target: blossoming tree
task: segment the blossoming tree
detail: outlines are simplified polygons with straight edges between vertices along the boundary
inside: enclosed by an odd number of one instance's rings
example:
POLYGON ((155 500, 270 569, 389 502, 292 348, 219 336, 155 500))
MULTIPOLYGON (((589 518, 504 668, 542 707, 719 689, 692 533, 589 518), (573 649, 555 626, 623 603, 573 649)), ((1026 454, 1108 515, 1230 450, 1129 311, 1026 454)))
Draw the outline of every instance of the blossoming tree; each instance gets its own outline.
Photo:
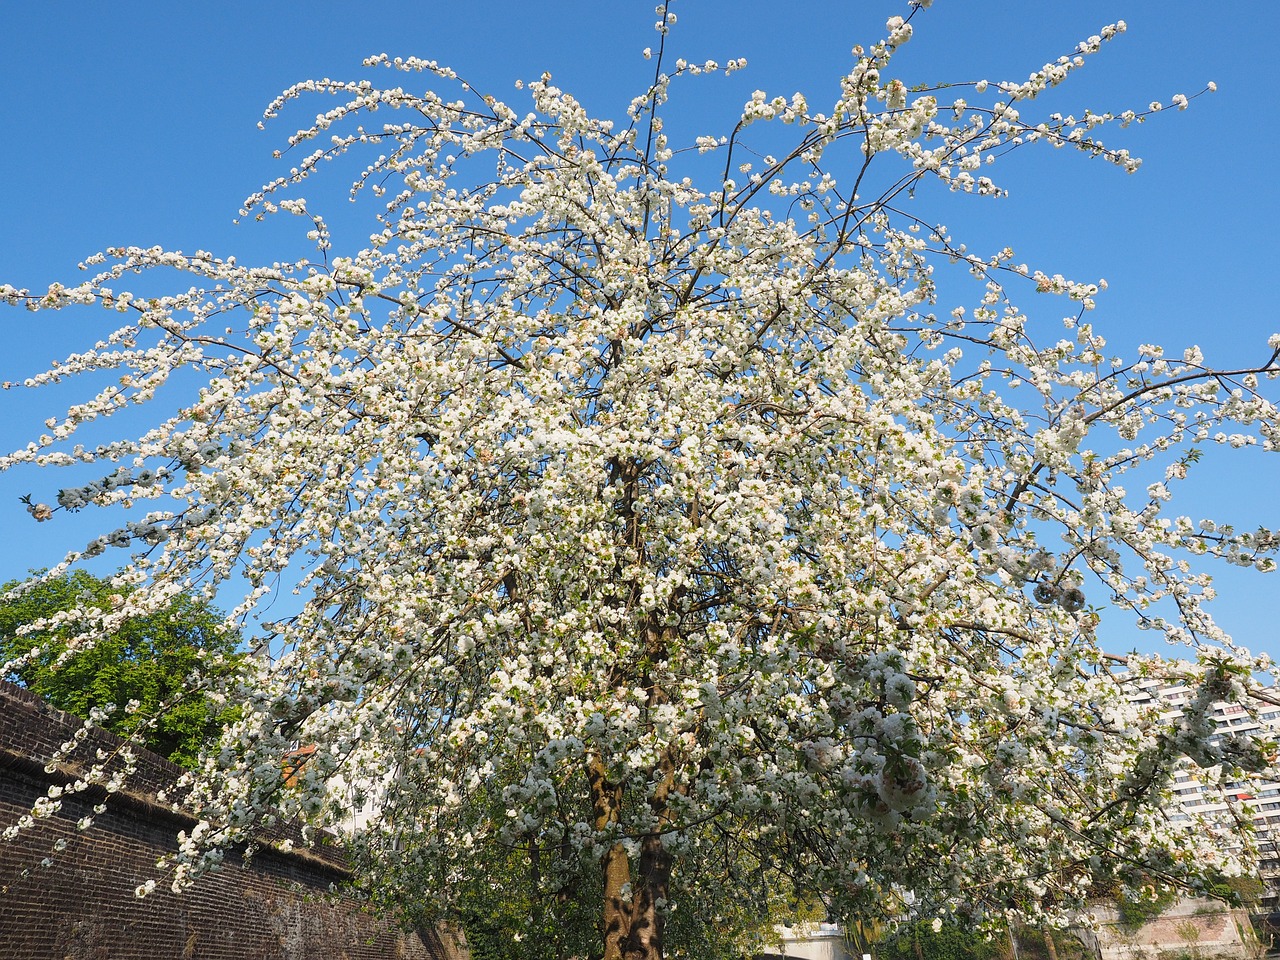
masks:
POLYGON ((1010 249, 975 255, 916 209, 929 184, 984 196, 1000 193, 991 161, 1037 142, 1073 147, 1133 171, 1139 161, 1098 138, 1151 112, 1040 116, 1033 101, 1124 28, 1116 23, 1024 80, 913 87, 891 75, 893 52, 910 39, 920 2, 889 20, 886 39, 856 53, 831 105, 756 93, 726 134, 677 145, 663 131, 673 81, 743 65, 670 61, 668 6, 660 7, 654 81, 618 123, 594 118, 546 76, 526 85, 531 109, 481 94, 435 62, 374 57, 367 64, 447 92, 329 81, 298 84, 268 110, 319 93, 338 103, 288 140, 298 166, 246 202, 246 213, 305 217, 314 255, 269 267, 157 249, 115 248, 94 259, 96 277, 40 294, 3 287, 3 300, 41 312, 98 303, 125 318, 115 334, 27 385, 108 369, 119 376, 0 466, 102 464, 102 479, 28 505, 37 521, 91 505, 124 505, 132 519, 66 559, 130 547, 135 588, 119 608, 86 613, 81 644, 197 585, 244 583, 243 619, 281 585, 299 595, 297 612, 267 624, 258 674, 240 695, 245 714, 191 786, 202 820, 172 864, 175 882, 186 882, 274 811, 322 823, 365 801, 376 815, 359 840, 371 895, 402 904, 424 896, 446 916, 459 892, 521 872, 540 919, 590 903, 603 957, 662 957, 667 931, 716 898, 757 904, 762 889, 820 899, 837 919, 907 909, 984 916, 1071 909, 1097 885, 1194 884, 1233 865, 1204 823, 1173 824, 1154 807, 1181 757, 1229 771, 1266 763, 1261 744, 1209 738, 1214 700, 1247 700, 1260 664, 1236 649, 1208 615, 1200 554, 1269 568, 1274 539, 1169 515, 1168 498, 1204 443, 1276 445, 1277 414, 1261 388, 1278 373, 1279 337, 1247 369, 1214 369, 1193 348, 1170 359, 1157 345, 1117 360, 1086 318, 1099 287, 1019 266, 1010 249), (1200 694, 1174 721, 1136 713, 1095 635, 1101 613, 1163 631, 1194 663, 1127 658, 1131 673, 1179 672, 1200 694), (369 247, 341 254, 297 189, 335 155, 373 151, 355 187, 379 218, 369 247), (105 445, 80 444, 86 425, 199 383, 198 396, 105 445), (162 296, 121 290, 125 278, 171 270, 184 278, 162 296), (977 278, 973 304, 949 306, 952 269, 977 278), (299 742, 316 747, 285 781, 279 758, 299 742))

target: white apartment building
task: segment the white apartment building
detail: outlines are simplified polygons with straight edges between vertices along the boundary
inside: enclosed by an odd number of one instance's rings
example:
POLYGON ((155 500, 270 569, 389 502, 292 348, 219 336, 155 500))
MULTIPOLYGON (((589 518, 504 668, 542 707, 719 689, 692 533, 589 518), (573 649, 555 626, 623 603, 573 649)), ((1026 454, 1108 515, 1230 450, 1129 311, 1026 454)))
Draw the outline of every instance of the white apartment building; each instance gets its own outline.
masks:
MULTIPOLYGON (((1185 820, 1192 816, 1224 813, 1232 806, 1252 818, 1260 854, 1259 873, 1267 886, 1266 905, 1273 910, 1280 906, 1280 780, 1265 779, 1251 783, 1225 782, 1221 785, 1207 786, 1196 776, 1196 768, 1189 763, 1175 774, 1172 792, 1179 809, 1171 810, 1169 815, 1175 820, 1185 820)), ((1255 720, 1242 705, 1219 702, 1212 706, 1218 736, 1229 734, 1251 734, 1267 739, 1280 739, 1280 706, 1261 704, 1255 720)), ((1167 714, 1174 714, 1191 701, 1194 692, 1186 686, 1154 680, 1131 680, 1131 701, 1140 704, 1157 702, 1165 706, 1167 714)))

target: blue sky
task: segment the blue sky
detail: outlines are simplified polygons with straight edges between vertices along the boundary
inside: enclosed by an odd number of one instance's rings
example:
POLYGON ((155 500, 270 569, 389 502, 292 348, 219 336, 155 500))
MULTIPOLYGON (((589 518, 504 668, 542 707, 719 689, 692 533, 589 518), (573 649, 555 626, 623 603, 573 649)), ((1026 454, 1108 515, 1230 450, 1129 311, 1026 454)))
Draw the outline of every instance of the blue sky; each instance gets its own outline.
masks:
MULTIPOLYGON (((165 4, 154 2, 11 4, 1 5, 0 111, 6 131, 0 157, 0 282, 40 289, 55 280, 75 282, 79 260, 110 245, 157 245, 270 262, 293 252, 281 247, 282 225, 232 224, 243 197, 283 171, 270 152, 329 102, 314 100, 260 131, 256 126, 264 107, 283 87, 305 78, 365 76, 360 59, 377 52, 433 58, 452 66, 476 87, 516 102, 513 80, 548 71, 598 115, 620 116, 653 70, 639 52, 656 43, 649 0, 555 0, 542 4, 504 0, 464 3, 320 0, 280 16, 263 3, 165 4)), ((1022 260, 1048 271, 1111 283, 1092 319, 1119 351, 1152 339, 1176 351, 1198 342, 1209 360, 1228 366, 1256 359, 1279 324, 1272 290, 1280 213, 1273 168, 1280 137, 1266 107, 1280 80, 1273 44, 1280 33, 1280 5, 1256 2, 1229 7, 1196 2, 939 0, 916 19, 916 37, 901 54, 896 72, 908 82, 1021 78, 1113 20, 1125 19, 1130 29, 1053 97, 1063 111, 1135 108, 1216 82, 1220 91, 1137 127, 1104 136, 1146 160, 1135 177, 1077 154, 1038 149, 1013 158, 1000 179, 1013 196, 993 203, 967 199, 924 214, 947 222, 977 250, 1012 244, 1022 260)), ((904 1, 818 0, 796 6, 761 0, 678 0, 670 52, 695 61, 747 57, 747 71, 677 86, 674 107, 697 133, 726 132, 753 88, 786 95, 802 89, 815 105, 830 101, 853 44, 878 39, 887 16, 908 11, 904 1)), ((1252 453, 1224 458, 1211 449, 1184 509, 1249 525, 1280 526, 1280 458, 1252 453)), ((106 333, 107 314, 30 315, 4 310, 0 380, 20 380, 106 333)), ((80 536, 72 524, 34 526, 16 498, 26 492, 51 500, 56 477, 0 475, 0 579, 55 562, 80 536)), ((1216 615, 1245 645, 1280 656, 1271 607, 1280 579, 1224 570, 1216 615)), ((0 445, 10 450, 36 433, 53 407, 24 390, 0 394, 0 445)), ((1132 645, 1132 634, 1117 631, 1115 646, 1132 645)))

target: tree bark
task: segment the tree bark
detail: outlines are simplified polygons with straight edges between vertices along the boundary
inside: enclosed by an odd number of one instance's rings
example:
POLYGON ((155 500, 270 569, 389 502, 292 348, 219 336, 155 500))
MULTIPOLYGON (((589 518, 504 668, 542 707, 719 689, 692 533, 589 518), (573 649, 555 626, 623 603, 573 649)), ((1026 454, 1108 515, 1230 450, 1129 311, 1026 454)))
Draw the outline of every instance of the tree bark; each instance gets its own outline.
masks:
POLYGON ((603 960, 624 960, 624 945, 629 941, 632 925, 631 904, 625 897, 625 887, 630 883, 630 866, 629 859, 622 844, 615 844, 605 853, 603 861, 604 875, 603 888, 603 960))
MULTIPOLYGON (((620 843, 614 843, 602 857, 603 883, 603 907, 602 924, 603 960, 622 960, 622 943, 630 929, 629 906, 625 899, 625 887, 630 883, 630 863, 625 847, 620 843)), ((598 832, 620 824, 622 793, 621 787, 610 780, 603 760, 598 755, 589 758, 587 773, 593 805, 594 825, 598 832)))
POLYGON ((1042 931, 1045 945, 1048 956, 1048 960, 1057 960, 1057 956, 1056 945, 1053 938, 1052 932, 1047 928, 1042 931))
MULTIPOLYGON (((641 838, 639 855, 634 866, 625 846, 620 842, 612 845, 603 856, 602 960, 662 960, 666 914, 673 860, 659 832, 641 838)), ((592 793, 596 830, 602 830, 621 823, 622 789, 609 780, 603 761, 594 756, 589 763, 588 775, 592 793)), ((661 810, 660 821, 666 822, 666 801, 672 779, 669 758, 663 763, 668 775, 650 802, 661 810)))
POLYGON ((664 932, 666 912, 665 905, 669 890, 672 859, 660 836, 648 836, 642 842, 636 888, 633 894, 631 928, 623 950, 624 960, 661 960, 663 954, 664 932))

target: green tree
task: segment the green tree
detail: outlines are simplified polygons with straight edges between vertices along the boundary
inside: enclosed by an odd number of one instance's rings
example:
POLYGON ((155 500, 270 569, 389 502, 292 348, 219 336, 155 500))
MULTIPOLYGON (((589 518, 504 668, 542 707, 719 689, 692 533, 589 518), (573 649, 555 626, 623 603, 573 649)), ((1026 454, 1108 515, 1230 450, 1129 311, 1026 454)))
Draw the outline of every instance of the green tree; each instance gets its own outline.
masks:
POLYGON ((0 601, 0 659, 4 664, 2 676, 35 692, 60 709, 86 718, 95 709, 116 705, 102 725, 121 736, 137 735, 147 748, 185 766, 193 766, 200 749, 234 718, 236 710, 192 689, 194 675, 225 676, 239 668, 238 635, 225 627, 221 613, 207 603, 183 593, 155 614, 129 620, 115 632, 98 640, 93 648, 61 661, 78 611, 107 609, 121 602, 130 590, 82 571, 47 579, 17 593, 21 580, 5 583, 0 601), (36 624, 60 614, 73 614, 62 623, 24 632, 24 625, 36 624), (130 701, 137 701, 137 709, 125 710, 130 701))
POLYGON ((937 924, 922 920, 904 926, 894 935, 878 943, 876 950, 878 956, 890 960, 995 960, 1004 953, 1007 942, 989 938, 978 932, 953 924, 937 924))

